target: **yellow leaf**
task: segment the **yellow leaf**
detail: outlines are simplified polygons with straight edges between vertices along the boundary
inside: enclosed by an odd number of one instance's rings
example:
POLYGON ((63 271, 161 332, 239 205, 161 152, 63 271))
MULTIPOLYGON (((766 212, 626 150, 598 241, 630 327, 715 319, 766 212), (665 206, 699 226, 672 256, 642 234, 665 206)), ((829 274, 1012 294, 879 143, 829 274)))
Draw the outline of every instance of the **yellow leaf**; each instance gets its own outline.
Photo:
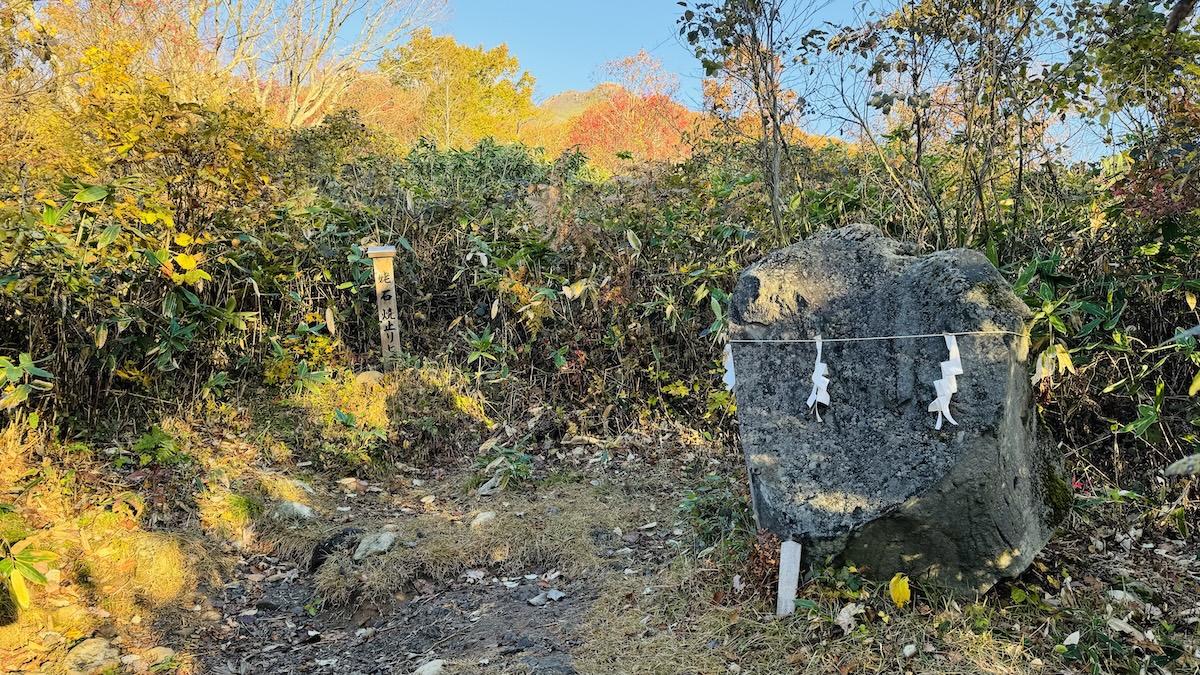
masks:
POLYGON ((174 241, 176 245, 181 246, 187 246, 191 244, 194 240, 189 234, 183 233, 179 233, 174 237, 174 241))
POLYGON ((892 601, 900 609, 911 600, 911 593, 909 585, 909 580, 907 576, 901 573, 896 573, 890 581, 889 588, 892 601))
POLYGON ((1197 298, 1195 294, 1189 291, 1185 293, 1185 298, 1188 305, 1189 309, 1195 311, 1197 303, 1197 298))
POLYGON ((13 597, 17 604, 22 609, 28 609, 30 605, 30 596, 28 588, 23 577, 18 570, 13 569, 9 578, 9 584, 13 597))
POLYGON ((1188 394, 1190 396, 1195 396, 1200 390, 1200 371, 1194 377, 1189 387, 1188 394))
POLYGON ((175 257, 175 261, 183 270, 192 270, 197 266, 198 262, 196 258, 187 254, 180 254, 175 257))
POLYGON ((1039 355, 1036 361, 1035 371, 1031 379, 1031 383, 1036 385, 1044 379, 1050 378, 1054 374, 1055 368, 1055 355, 1048 350, 1039 355))
POLYGON ((1058 371, 1060 374, 1065 371, 1068 371, 1073 374, 1076 372, 1068 350, 1061 343, 1055 344, 1055 346, 1058 363, 1058 371))

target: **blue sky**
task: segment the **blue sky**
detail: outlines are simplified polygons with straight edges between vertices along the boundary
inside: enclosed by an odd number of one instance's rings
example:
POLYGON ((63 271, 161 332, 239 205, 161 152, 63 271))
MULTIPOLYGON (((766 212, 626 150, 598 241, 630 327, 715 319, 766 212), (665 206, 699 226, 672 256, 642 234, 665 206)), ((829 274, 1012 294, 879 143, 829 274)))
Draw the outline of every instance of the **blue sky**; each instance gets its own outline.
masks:
MULTIPOLYGON (((677 20, 684 10, 676 0, 451 0, 451 16, 434 30, 438 34, 451 34, 461 43, 488 48, 504 43, 536 80, 535 101, 563 91, 589 89, 603 79, 598 69, 606 62, 628 56, 644 48, 663 61, 665 68, 679 76, 681 102, 697 110, 701 105, 701 81, 703 72, 691 49, 679 37, 677 20)), ((860 0, 818 0, 818 20, 847 20, 860 0)))
POLYGON ((461 43, 489 48, 504 43, 536 80, 535 99, 539 101, 562 90, 587 90, 603 79, 597 71, 605 62, 631 55, 644 48, 662 60, 665 68, 679 75, 683 103, 697 108, 700 101, 700 68, 690 49, 679 40, 676 21, 683 9, 673 0, 451 0, 451 18, 434 31, 440 34, 451 34, 461 43))
MULTIPOLYGON (((566 90, 588 90, 604 78, 598 69, 606 62, 634 54, 644 48, 663 61, 664 67, 678 76, 680 85, 679 101, 697 111, 701 106, 701 68, 691 49, 679 39, 677 20, 683 10, 675 0, 450 0, 450 16, 433 30, 438 34, 452 34, 460 43, 491 48, 504 43, 536 80, 535 101, 566 90)), ((809 24, 814 27, 823 21, 850 22, 863 7, 861 0, 817 0, 818 12, 809 24)), ((1067 143, 1077 154, 1090 158, 1091 147, 1096 141, 1085 134, 1067 143)), ((819 119, 810 119, 807 126, 818 133, 838 133, 819 119)))

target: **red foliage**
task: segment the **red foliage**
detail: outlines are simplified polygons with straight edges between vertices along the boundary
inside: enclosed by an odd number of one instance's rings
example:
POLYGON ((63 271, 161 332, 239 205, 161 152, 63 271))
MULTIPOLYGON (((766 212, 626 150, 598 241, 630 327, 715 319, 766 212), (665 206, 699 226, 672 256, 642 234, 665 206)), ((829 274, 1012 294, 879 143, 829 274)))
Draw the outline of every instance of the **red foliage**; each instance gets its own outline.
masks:
POLYGON ((610 169, 617 165, 617 153, 628 152, 636 159, 654 161, 682 159, 688 152, 682 136, 692 121, 693 113, 663 94, 640 96, 623 91, 615 96, 592 106, 575 119, 569 132, 569 144, 577 145, 596 162, 610 169))
POLYGON ((1200 209, 1200 180, 1189 174, 1178 175, 1169 169, 1150 166, 1138 162, 1125 177, 1113 186, 1112 191, 1114 196, 1123 200, 1126 209, 1147 220, 1156 221, 1180 217, 1200 209))

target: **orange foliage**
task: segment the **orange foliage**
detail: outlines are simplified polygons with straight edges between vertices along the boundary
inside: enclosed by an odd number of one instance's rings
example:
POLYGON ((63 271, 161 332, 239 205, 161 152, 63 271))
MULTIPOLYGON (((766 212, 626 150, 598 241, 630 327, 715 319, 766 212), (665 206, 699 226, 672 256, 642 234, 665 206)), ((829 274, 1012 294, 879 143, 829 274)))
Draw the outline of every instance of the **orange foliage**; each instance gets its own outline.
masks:
POLYGON ((376 71, 359 74, 349 86, 339 102, 337 110, 356 110, 364 123, 391 136, 406 146, 416 141, 421 134, 425 97, 421 93, 395 85, 388 75, 376 71))
POLYGON ((612 171, 619 163, 618 153, 628 153, 638 160, 659 161, 676 161, 685 157, 688 149, 682 136, 691 123, 694 114, 668 97, 661 95, 642 97, 625 91, 610 99, 593 106, 573 121, 568 140, 570 144, 577 145, 598 164, 612 171))
POLYGON ((635 159, 646 161, 678 161, 687 156, 689 149, 684 140, 684 133, 693 125, 696 115, 673 99, 678 87, 677 77, 665 69, 661 60, 642 50, 636 54, 607 63, 601 70, 622 87, 616 94, 590 107, 572 121, 567 138, 569 144, 578 146, 598 164, 612 171, 619 163, 618 153, 627 153, 635 159))

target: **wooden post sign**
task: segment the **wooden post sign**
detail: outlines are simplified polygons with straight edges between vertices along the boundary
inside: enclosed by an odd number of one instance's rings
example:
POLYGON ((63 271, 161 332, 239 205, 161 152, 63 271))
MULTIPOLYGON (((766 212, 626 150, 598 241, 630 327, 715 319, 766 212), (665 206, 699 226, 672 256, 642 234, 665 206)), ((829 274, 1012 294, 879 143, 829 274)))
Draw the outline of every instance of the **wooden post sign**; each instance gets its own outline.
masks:
POLYGON ((397 249, 393 246, 372 246, 367 249, 367 253, 373 264, 375 283, 375 292, 378 308, 381 339, 381 348, 384 370, 389 369, 399 357, 399 334, 397 320, 393 259, 397 249))

